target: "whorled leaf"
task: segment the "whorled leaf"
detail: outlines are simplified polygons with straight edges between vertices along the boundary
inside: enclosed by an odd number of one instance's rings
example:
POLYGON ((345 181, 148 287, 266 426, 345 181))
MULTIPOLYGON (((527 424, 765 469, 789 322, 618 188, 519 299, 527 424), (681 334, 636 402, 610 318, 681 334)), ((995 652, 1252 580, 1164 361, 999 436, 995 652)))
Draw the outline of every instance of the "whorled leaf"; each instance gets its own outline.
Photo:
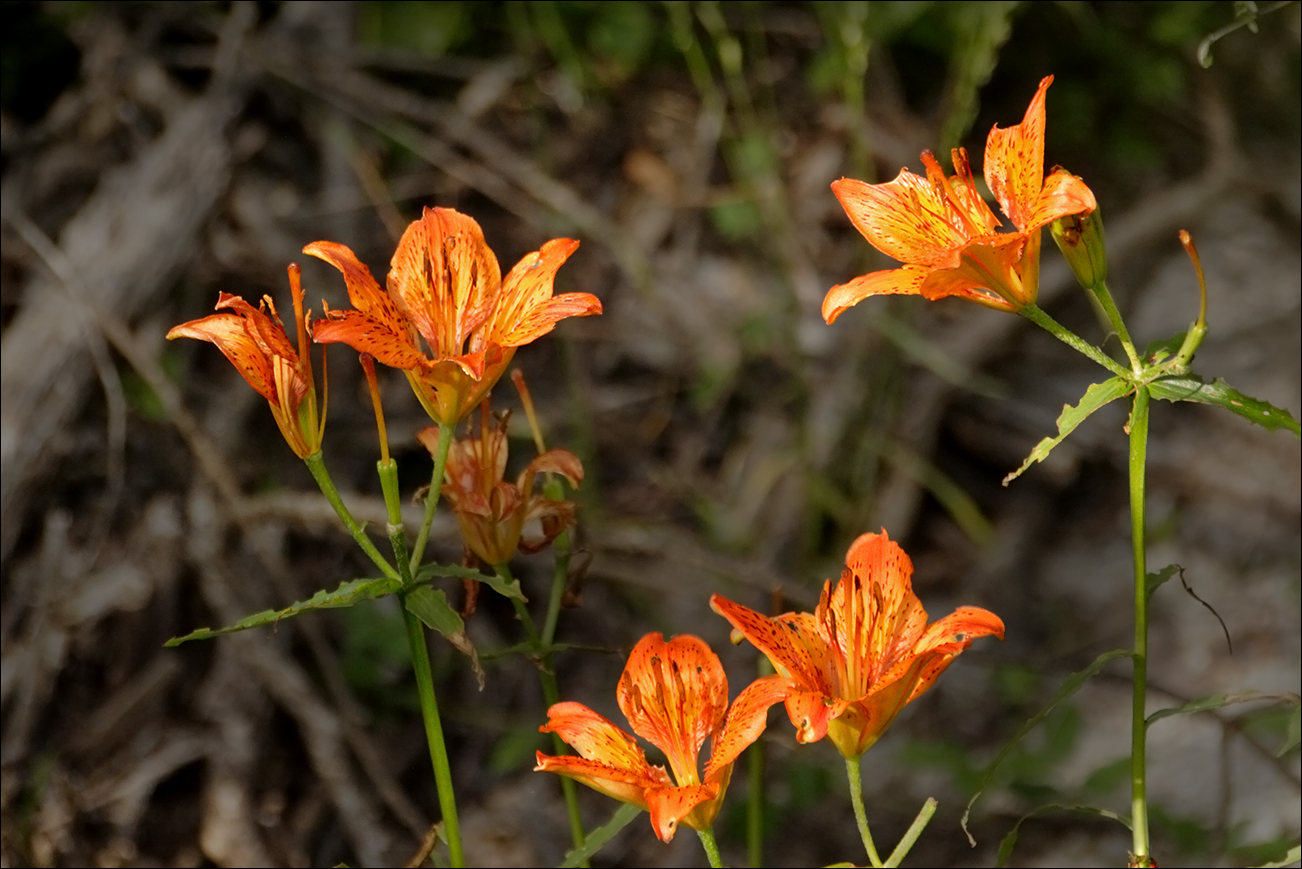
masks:
POLYGON ((1053 449, 1082 422, 1097 410, 1114 400, 1133 392, 1133 385, 1119 377, 1115 377, 1101 383, 1093 384, 1089 387, 1077 407, 1065 405, 1057 421, 1059 432, 1057 436, 1043 439, 1030 453, 1020 468, 1006 476, 1003 481, 1004 487, 1022 474, 1034 463, 1043 461, 1053 449))
POLYGON ((1174 402, 1190 401, 1220 406, 1268 430, 1285 429, 1302 439, 1302 428, 1289 412, 1262 401, 1244 395, 1231 387, 1222 379, 1218 378, 1208 384, 1196 375, 1160 377, 1147 385, 1152 397, 1174 402))
POLYGON ((376 579, 360 579, 344 582, 334 591, 319 591, 307 600, 296 602, 281 610, 269 610, 248 616, 229 626, 217 629, 199 628, 186 635, 168 640, 164 645, 172 648, 188 641, 212 638, 278 622, 282 619, 315 610, 350 607, 362 601, 383 597, 397 592, 402 585, 399 579, 383 577, 376 579))
POLYGON ((1006 743, 984 774, 977 790, 970 799, 961 818, 961 825, 971 845, 975 847, 976 841, 968 829, 967 825, 973 805, 982 794, 1005 759, 1021 741, 1061 703, 1077 692, 1087 680, 1098 673, 1107 664, 1118 657, 1133 657, 1133 652, 1125 649, 1117 649, 1102 654, 1087 667, 1068 676, 1059 687, 1047 705, 1025 722, 1010 741, 1006 743))

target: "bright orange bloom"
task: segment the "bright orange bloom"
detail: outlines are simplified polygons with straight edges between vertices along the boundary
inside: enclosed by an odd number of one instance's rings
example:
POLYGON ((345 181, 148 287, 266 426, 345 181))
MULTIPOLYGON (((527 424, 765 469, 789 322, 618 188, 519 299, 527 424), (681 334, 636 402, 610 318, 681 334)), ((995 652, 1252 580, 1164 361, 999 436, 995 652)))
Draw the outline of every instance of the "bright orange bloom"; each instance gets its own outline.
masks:
POLYGON ((319 415, 306 337, 311 333, 310 312, 305 315, 298 265, 290 265, 289 272, 299 346, 298 353, 288 337, 270 296, 264 296, 260 307, 255 309, 242 298, 221 291, 216 309, 232 309, 236 313, 220 313, 179 325, 168 331, 167 338, 189 337, 214 343, 256 391, 267 399, 276 422, 289 446, 302 459, 320 451, 324 426, 324 407, 319 415))
POLYGON ((717 815, 731 775, 733 761, 764 731, 767 708, 782 698, 765 696, 773 689, 760 683, 751 684, 727 709, 728 684, 720 661, 705 642, 691 635, 678 636, 666 643, 659 632, 644 636, 632 651, 616 692, 619 705, 635 732, 662 750, 674 775, 672 779, 663 766, 652 766, 633 737, 599 714, 579 703, 565 702, 552 706, 543 732, 554 732, 579 753, 579 757, 537 754, 537 771, 550 771, 573 778, 609 796, 648 809, 656 836, 669 843, 680 821, 699 831, 709 827, 717 815), (713 742, 703 779, 698 776, 698 755, 707 737, 713 742))
POLYGON ((1054 77, 1043 78, 1021 124, 1005 129, 994 126, 987 139, 984 178, 1016 231, 998 233, 999 221, 977 191, 965 148, 952 151, 955 175, 949 178, 929 150, 921 154, 928 173, 926 179, 903 169, 894 181, 873 185, 847 178, 833 183, 832 188, 857 229, 876 249, 904 263, 901 268, 871 273, 830 289, 821 309, 827 323, 868 296, 883 294, 918 294, 930 300, 954 296, 1008 312, 1034 303, 1037 297, 1041 227, 1061 217, 1092 212, 1097 205, 1091 190, 1079 179, 1060 169, 1044 177, 1045 94, 1054 77))
MULTIPOLYGON (((584 475, 582 464, 576 456, 564 449, 551 449, 537 456, 521 473, 514 483, 504 481, 508 452, 506 425, 509 414, 503 416, 495 427, 487 425, 489 415, 486 405, 478 436, 454 439, 449 450, 441 494, 449 501, 457 517, 465 545, 484 563, 495 566, 509 562, 517 548, 527 553, 541 551, 574 521, 575 504, 570 501, 555 501, 533 492, 534 476, 541 472, 559 473, 577 488, 584 475), (534 519, 541 520, 544 537, 533 541, 521 539, 524 525, 534 519)), ((437 427, 429 427, 418 433, 418 440, 436 455, 439 436, 437 427)))
POLYGON ((342 272, 355 310, 329 311, 313 332, 316 342, 343 342, 387 365, 403 370, 426 411, 440 425, 454 425, 480 403, 507 367, 516 349, 549 332, 561 318, 601 314, 601 302, 589 293, 552 294, 556 271, 579 244, 571 239, 553 239, 522 259, 503 281, 496 257, 488 247, 477 222, 451 209, 427 209, 405 232, 392 259, 385 292, 368 271, 347 246, 323 240, 309 244, 303 251, 332 264, 342 272))
POLYGON ((827 580, 815 613, 788 613, 772 619, 714 594, 710 607, 730 621, 736 631, 767 656, 778 673, 755 684, 769 683, 773 702, 783 700, 801 743, 817 742, 826 734, 846 758, 856 758, 873 745, 905 705, 925 692, 954 659, 978 637, 993 635, 1003 638, 1004 626, 998 617, 983 609, 965 606, 929 626, 925 610, 911 588, 912 564, 906 553, 884 533, 863 535, 850 546, 840 582, 834 590, 827 580))

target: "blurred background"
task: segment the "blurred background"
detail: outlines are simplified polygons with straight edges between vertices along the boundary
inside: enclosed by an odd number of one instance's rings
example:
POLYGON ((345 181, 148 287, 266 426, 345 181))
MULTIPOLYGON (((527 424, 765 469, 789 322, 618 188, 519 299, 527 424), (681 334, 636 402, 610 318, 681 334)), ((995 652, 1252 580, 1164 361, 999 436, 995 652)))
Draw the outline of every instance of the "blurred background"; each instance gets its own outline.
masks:
MULTIPOLYGON (((916 590, 934 620, 965 603, 991 609, 1007 622, 1007 642, 978 641, 864 758, 865 798, 878 843, 894 843, 928 795, 941 806, 910 860, 918 865, 991 865, 1006 833, 1037 805, 1079 803, 1128 812, 1129 668, 1116 664, 1061 706, 1012 754, 972 813, 973 849, 957 823, 990 760, 1068 675, 1131 638, 1125 410, 1111 405, 1008 489, 999 484, 1101 372, 1019 318, 954 301, 873 298, 826 326, 818 311, 827 288, 891 263, 862 241, 828 188, 840 176, 879 182, 964 144, 977 167, 990 126, 1018 124, 1041 77, 1050 74, 1046 160, 1084 177, 1101 203, 1117 300, 1140 344, 1184 330, 1197 314, 1197 283, 1175 232, 1191 231, 1208 273, 1211 329, 1194 369, 1297 414, 1302 407, 1302 83, 1299 4, 1260 4, 1260 27, 1229 29, 1251 3, 936 3, 4 2, 3 15, 2 433, 3 691, 0 858, 4 865, 394 865, 410 858, 438 810, 396 601, 287 620, 274 628, 165 650, 167 638, 303 598, 368 571, 259 398, 213 346, 163 340, 170 326, 208 314, 221 290, 290 308, 285 266, 300 261, 310 305, 348 306, 339 273, 300 252, 319 238, 345 243, 381 277, 399 234, 424 206, 454 207, 478 219, 505 269, 553 236, 582 240, 556 287, 600 296, 604 316, 570 321, 518 353, 552 445, 579 453, 585 465, 572 602, 560 620, 560 692, 622 722, 613 695, 626 652, 647 631, 699 634, 723 656, 735 694, 757 673, 754 649, 734 646, 706 601, 715 591, 760 610, 812 607, 856 535, 885 528, 914 558, 916 590), (1203 68, 1198 44, 1225 27, 1203 68)), ((1203 406, 1156 404, 1150 446, 1150 564, 1181 564, 1192 597, 1173 580, 1153 600, 1152 708, 1218 693, 1299 691, 1302 467, 1297 439, 1203 406)), ((486 591, 467 626, 487 663, 485 690, 446 642, 431 643, 472 865, 556 865, 569 844, 556 779, 530 772, 545 712, 531 662, 494 653, 520 640, 510 607, 486 591)), ((1163 866, 1256 865, 1299 838, 1299 750, 1284 753, 1290 707, 1264 701, 1163 720, 1149 734, 1155 853, 1163 866)), ((774 709, 763 745, 771 866, 862 861, 840 758, 830 745, 797 746, 785 715, 774 709)), ((382 524, 373 415, 352 350, 330 348, 326 461, 355 514, 382 524)), ((1023 824, 1011 865, 1121 866, 1131 837, 1115 820, 1051 812, 1023 824)), ((414 437, 428 422, 400 374, 381 370, 386 413, 407 496, 428 482, 431 461, 414 437)), ((641 818, 598 854, 597 865, 706 865, 694 835, 661 845, 641 818)), ((1106 334, 1047 242, 1040 304, 1091 341, 1106 334)), ((716 829, 729 864, 743 865, 746 769, 739 768, 716 829)), ((552 563, 546 553, 515 565, 536 608, 544 601, 552 563)), ((431 545, 443 562, 462 558, 454 522, 440 515, 431 545)), ((608 819, 616 804, 581 788, 589 827, 608 819)), ((534 452, 520 412, 511 421, 520 466, 534 452)), ((505 380, 494 407, 519 407, 505 380)))

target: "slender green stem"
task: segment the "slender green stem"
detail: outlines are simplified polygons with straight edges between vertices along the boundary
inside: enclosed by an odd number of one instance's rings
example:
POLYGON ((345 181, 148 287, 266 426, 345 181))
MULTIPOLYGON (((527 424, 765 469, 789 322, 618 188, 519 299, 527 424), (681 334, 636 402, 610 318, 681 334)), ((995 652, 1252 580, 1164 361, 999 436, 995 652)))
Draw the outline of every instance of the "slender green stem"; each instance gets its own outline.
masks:
POLYGON ((886 867, 898 867, 916 842, 921 833, 933 816, 938 805, 934 798, 928 798, 911 825, 885 862, 886 867))
MULTIPOLYGON (((553 577, 541 638, 542 646, 549 649, 554 641, 559 619, 560 611, 566 585, 568 581, 571 549, 570 544, 570 531, 566 529, 560 533, 554 542, 555 562, 553 577)), ((551 497, 550 490, 547 497, 551 497)), ((562 500, 559 497, 553 500, 562 500)))
POLYGON ((410 568, 414 575, 422 561, 439 498, 448 455, 452 441, 453 426, 439 424, 439 438, 429 491, 426 497, 424 516, 411 557, 410 568))
POLYGON ((1134 855, 1142 861, 1149 857, 1149 838, 1146 799, 1146 680, 1148 636, 1145 537, 1145 473, 1149 412, 1149 391, 1141 385, 1135 394, 1130 422, 1129 477, 1131 508, 1134 569, 1134 605, 1135 625, 1133 683, 1131 775, 1132 783, 1132 826, 1134 855))
POLYGON ((338 492, 324 464, 322 453, 318 451, 303 459, 323 494, 355 541, 381 571, 390 579, 399 579, 399 573, 383 556, 366 534, 364 529, 353 517, 338 492))
POLYGON ((705 850, 711 867, 723 867, 720 853, 711 827, 708 827, 704 830, 698 830, 698 835, 705 850))
POLYGON ((1097 347, 1090 344, 1060 324, 1041 309, 1034 305, 1028 305, 1018 310, 1022 315, 1051 333, 1061 341, 1117 375, 1127 378, 1132 374, 1097 347))
POLYGON ((1132 340, 1108 287, 1106 281, 1102 281, 1090 290, 1102 305, 1112 327, 1116 331, 1134 371, 1138 375, 1142 370, 1142 365, 1132 340))
MULTIPOLYGON (((561 701, 550 650, 550 640, 541 642, 525 602, 512 597, 512 603, 538 658, 539 677, 547 709, 561 701)), ((576 788, 572 779, 561 776, 561 784, 573 840, 576 848, 583 848, 586 838, 578 805, 576 788)), ((566 745, 557 734, 551 733, 554 754, 559 756, 566 753, 566 745)), ((493 568, 498 576, 508 583, 513 579, 508 564, 504 563, 493 568)))
POLYGON ((377 462, 377 471, 380 478, 384 500, 386 505, 387 521, 386 529, 394 555, 400 571, 403 588, 409 588, 413 583, 412 569, 408 560, 404 526, 402 521, 400 496, 396 462, 391 458, 386 458, 377 462))
POLYGON ((881 860, 875 847, 868 824, 862 796, 862 788, 860 764, 860 759, 846 757, 845 761, 851 796, 852 804, 861 837, 871 864, 878 869, 884 865, 881 860))
POLYGON ((465 866, 449 761, 434 689, 432 672, 423 623, 404 607, 403 614, 414 667, 427 739, 452 867, 465 866))

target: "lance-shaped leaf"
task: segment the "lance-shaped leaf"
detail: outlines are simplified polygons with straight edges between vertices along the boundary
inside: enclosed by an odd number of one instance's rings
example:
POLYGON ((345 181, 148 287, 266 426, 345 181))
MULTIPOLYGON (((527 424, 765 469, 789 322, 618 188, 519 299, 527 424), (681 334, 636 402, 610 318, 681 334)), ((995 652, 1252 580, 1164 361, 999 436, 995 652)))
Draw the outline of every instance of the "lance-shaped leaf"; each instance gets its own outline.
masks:
POLYGON ((445 565, 432 563, 421 566, 415 577, 416 583, 426 583, 436 577, 447 577, 469 579, 486 584, 499 594, 505 597, 527 602, 517 579, 505 580, 495 574, 486 574, 475 569, 458 565, 445 565))
POLYGON ((1218 378, 1209 384, 1196 375, 1161 377, 1148 385, 1152 397, 1170 401, 1191 401, 1220 406, 1248 420, 1269 430, 1283 428, 1302 438, 1302 428, 1289 412, 1262 401, 1247 396, 1230 387, 1223 379, 1218 378))
POLYGON ((1133 392, 1133 385, 1118 377, 1114 377, 1102 383, 1092 384, 1087 390, 1080 403, 1076 407, 1065 405, 1057 421, 1059 432, 1057 436, 1043 439, 1031 452, 1021 467, 1004 478, 1002 485, 1006 486, 1023 473, 1034 463, 1043 461, 1053 449, 1082 422, 1097 410, 1114 400, 1133 392))
POLYGON ((1145 589, 1146 597, 1150 600, 1157 589, 1183 568, 1178 565, 1172 564, 1154 573, 1147 573, 1145 577, 1145 589))
POLYGON ((1053 804, 1039 807, 1020 818, 1000 843, 995 866, 1000 867, 1005 866, 1016 844, 1021 825, 1036 816, 1058 812, 1070 812, 1089 815, 1117 821, 1129 829, 1133 826, 1129 819, 1113 811, 1086 805, 1064 804, 1053 804))
POLYGON ((309 599, 297 602, 281 610, 269 610, 248 616, 229 626, 217 629, 199 628, 184 636, 172 638, 165 643, 165 647, 174 647, 191 640, 207 639, 279 622, 280 620, 314 610, 351 607, 362 601, 383 597, 398 591, 401 585, 398 579, 384 577, 376 579, 361 579, 345 582, 333 591, 319 591, 309 599))
POLYGON ((462 618, 449 604, 443 591, 434 589, 427 585, 418 585, 403 596, 403 606, 429 628, 438 632, 456 648, 469 658, 481 691, 484 685, 485 675, 480 664, 477 651, 466 633, 462 618))

